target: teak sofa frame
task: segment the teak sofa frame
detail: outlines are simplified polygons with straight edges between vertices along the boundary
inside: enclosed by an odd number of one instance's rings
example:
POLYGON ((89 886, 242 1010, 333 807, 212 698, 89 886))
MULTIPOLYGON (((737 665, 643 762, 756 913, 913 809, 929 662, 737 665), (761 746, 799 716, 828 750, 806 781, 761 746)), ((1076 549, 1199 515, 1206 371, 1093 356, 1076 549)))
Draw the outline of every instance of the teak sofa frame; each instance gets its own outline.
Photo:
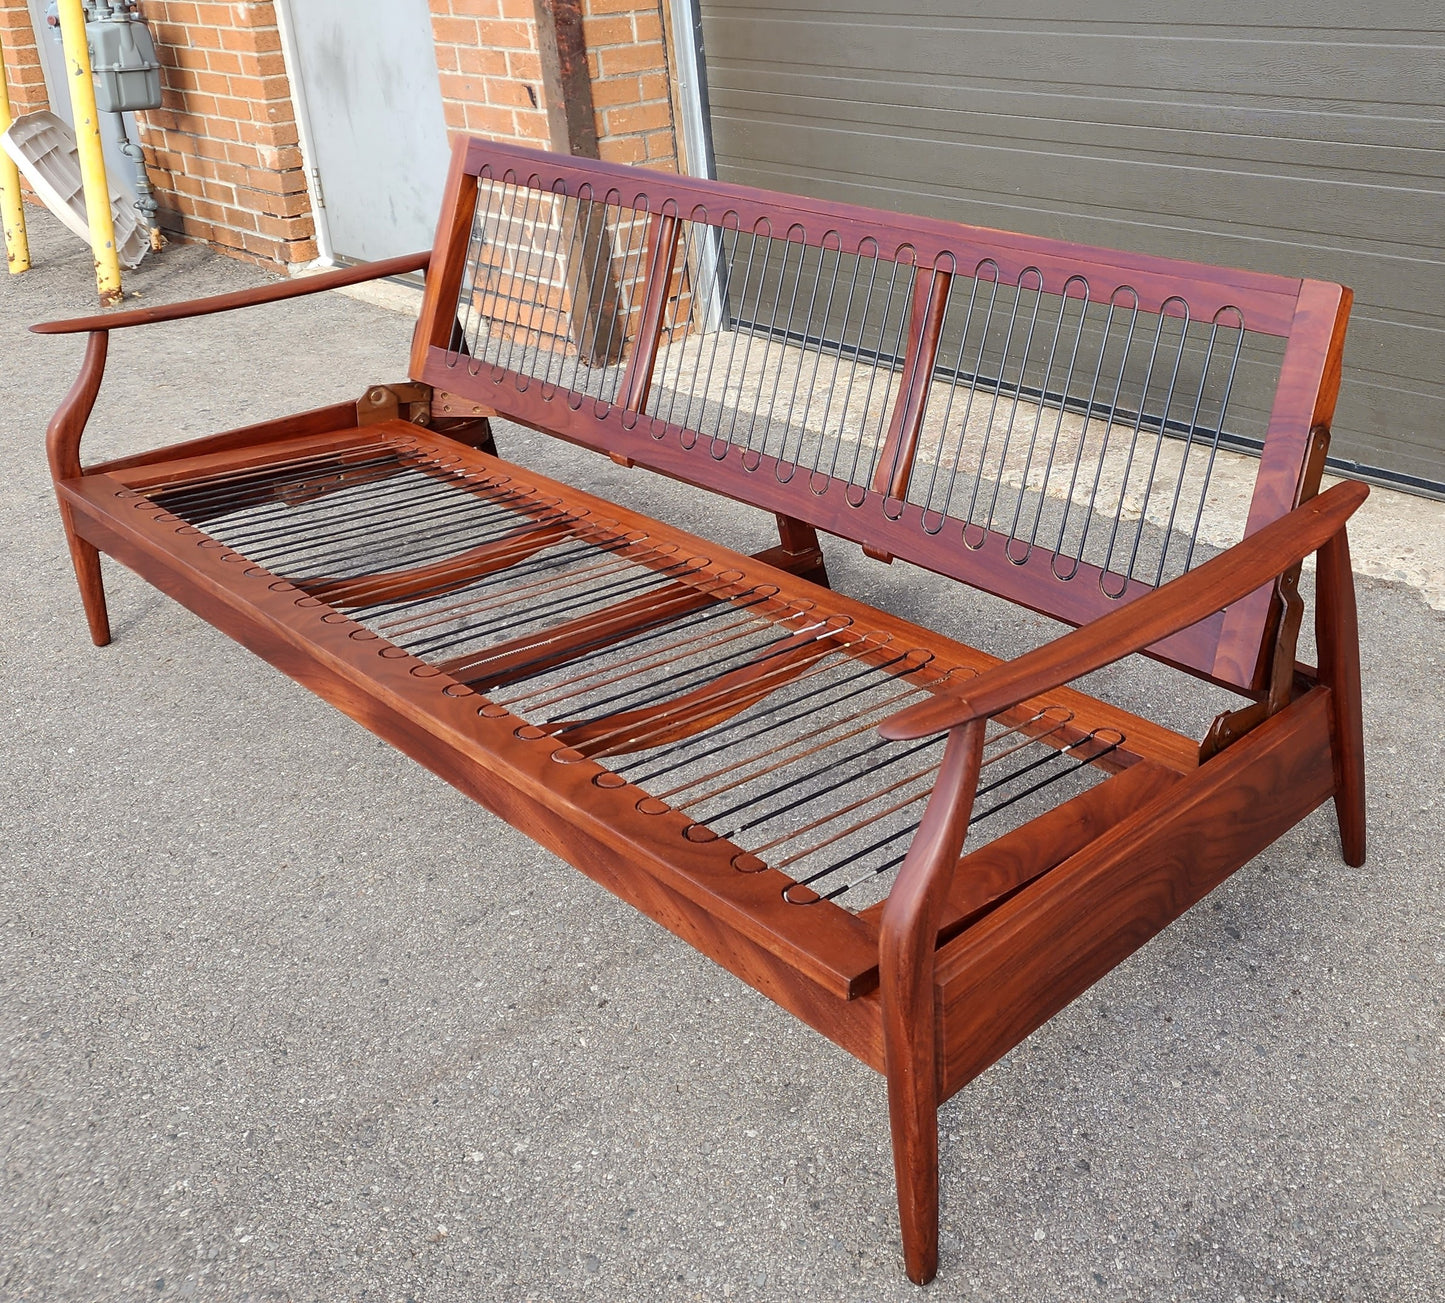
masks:
POLYGON ((564 158, 474 139, 458 141, 433 251, 233 294, 34 327, 89 335, 82 369, 48 430, 49 462, 93 640, 110 640, 98 552, 113 556, 886 1075, 907 1275, 925 1283, 937 1270, 939 1105, 1309 812, 1332 797, 1348 864, 1365 858, 1359 655, 1346 522, 1367 491, 1349 482, 1318 495, 1351 295, 1340 286, 1185 264, 564 158), (406 384, 374 387, 363 399, 88 467, 78 457, 113 330, 241 308, 425 268, 428 280, 406 384), (1095 493, 1074 520, 1108 518, 1106 472, 1208 476, 1219 450, 1240 341, 1275 341, 1263 449, 1243 539, 1201 564, 1170 551, 1196 490, 1176 487, 1162 532, 1118 490, 1106 556, 1070 544, 1064 470, 1095 493), (1008 664, 828 589, 815 528, 986 590, 1080 627, 1008 664), (747 557, 497 459, 487 418, 495 414, 777 515, 779 546, 747 557), (1245 697, 1200 744, 1064 686, 1139 651, 1245 697), (965 837, 996 738, 1040 756, 1010 778, 1064 755, 1096 784, 965 853, 965 837), (778 834, 764 844, 640 771, 675 750, 723 757, 778 834), (856 808, 864 813, 818 843, 856 848, 823 869, 892 885, 858 909, 765 849, 856 808), (893 807, 837 748, 845 732, 886 760, 935 738, 931 769, 893 807), (816 752, 846 777, 826 803, 778 796, 790 758, 816 752), (898 692, 835 736, 808 703, 844 701, 843 674, 898 692), (1317 552, 1317 668, 1295 662, 1300 562, 1317 552), (578 691, 591 692, 592 715, 561 720, 517 696, 578 691), (736 629, 746 655, 699 662, 699 629, 736 629), (469 647, 449 657, 397 630, 409 618, 469 647), (1219 339, 1231 367, 1222 391, 1209 377, 1219 339), (599 707, 630 673, 628 709, 599 707), (467 630, 479 610, 501 612, 484 636, 467 630), (866 840, 886 826, 892 860, 866 840), (1063 511, 1052 547, 1038 536, 1063 511), (1137 530, 1127 562, 1117 541, 1137 530))

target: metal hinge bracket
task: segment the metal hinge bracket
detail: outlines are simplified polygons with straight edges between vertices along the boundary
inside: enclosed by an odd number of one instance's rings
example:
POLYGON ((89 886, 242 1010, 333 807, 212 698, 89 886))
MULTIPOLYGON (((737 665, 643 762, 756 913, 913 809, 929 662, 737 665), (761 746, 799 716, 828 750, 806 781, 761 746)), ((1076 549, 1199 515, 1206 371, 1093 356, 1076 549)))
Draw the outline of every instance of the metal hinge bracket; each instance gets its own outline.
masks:
POLYGON ((408 382, 388 385, 373 385, 356 404, 358 426, 369 426, 389 420, 402 419, 426 428, 432 424, 432 389, 430 385, 408 382))

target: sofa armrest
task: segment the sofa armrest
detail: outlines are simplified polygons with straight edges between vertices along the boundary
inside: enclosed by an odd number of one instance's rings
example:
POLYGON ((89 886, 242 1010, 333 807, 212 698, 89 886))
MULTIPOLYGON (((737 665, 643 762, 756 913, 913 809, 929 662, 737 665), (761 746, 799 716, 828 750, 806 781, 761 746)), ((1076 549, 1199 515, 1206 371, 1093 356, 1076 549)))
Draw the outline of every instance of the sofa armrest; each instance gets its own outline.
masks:
POLYGON ((63 334, 103 331, 189 318, 270 303, 426 269, 430 261, 430 250, 384 260, 361 264, 235 292, 186 301, 32 325, 30 331, 40 334, 63 334))
POLYGON ((56 481, 81 475, 79 455, 81 439, 102 382, 108 348, 109 332, 114 329, 191 318, 290 299, 382 278, 427 269, 431 257, 430 250, 231 293, 164 305, 32 325, 30 331, 41 334, 89 333, 80 373, 47 428, 47 451, 52 477, 56 481))
POLYGON ((1014 660, 987 670, 967 683, 967 694, 947 692, 888 717, 878 728, 883 737, 898 740, 918 738, 992 716, 1147 647, 1229 606, 1271 581, 1336 535, 1369 493, 1365 484, 1347 480, 1304 504, 1213 559, 1119 609, 1014 660))

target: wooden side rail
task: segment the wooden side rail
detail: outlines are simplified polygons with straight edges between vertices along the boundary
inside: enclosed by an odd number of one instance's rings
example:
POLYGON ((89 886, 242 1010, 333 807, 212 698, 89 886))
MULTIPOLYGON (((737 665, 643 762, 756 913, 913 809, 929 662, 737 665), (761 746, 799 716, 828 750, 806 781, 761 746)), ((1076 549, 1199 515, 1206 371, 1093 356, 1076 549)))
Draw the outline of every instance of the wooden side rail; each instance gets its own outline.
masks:
POLYGON ((991 716, 1125 657, 1248 596, 1333 538, 1368 495, 1368 486, 1348 480, 1268 525, 1258 533, 1188 573, 1110 614, 969 682, 967 695, 923 703, 894 715, 879 726, 881 735, 894 741, 918 738, 991 716))
POLYGON ((169 304, 36 324, 28 328, 36 334, 64 334, 111 330, 185 319, 271 303, 382 279, 427 270, 432 256, 428 250, 229 293, 169 304))
POLYGON ((924 1284, 936 1275, 938 1228, 938 1057, 934 989, 938 929, 968 829, 983 756, 985 721, 978 719, 951 731, 935 789, 884 909, 880 927, 880 984, 890 1120, 906 1269, 913 1281, 924 1284))
MULTIPOLYGON (((1124 657, 1248 595, 1302 559, 1344 537, 1345 523, 1368 495, 1367 485, 1347 481, 1294 510, 1220 556, 1110 615, 968 681, 966 696, 955 691, 897 713, 878 726, 883 737, 904 742, 948 729, 948 741, 937 784, 881 917, 879 970, 893 1146, 907 1271, 913 1281, 928 1282, 937 1270, 938 1158, 936 1111, 940 1102, 939 1048, 935 1002, 935 970, 940 921, 953 884, 975 800, 986 722, 993 716, 1124 657)), ((1346 857, 1354 850, 1346 823, 1353 774, 1336 781, 1346 857)), ((1343 757, 1356 753, 1350 748, 1335 748, 1343 757)), ((1352 724, 1348 696, 1343 713, 1352 724)), ((1363 818, 1358 821, 1363 856, 1363 818)))
POLYGON ((107 356, 109 330, 180 320, 273 303, 388 277, 427 269, 432 258, 429 250, 391 259, 362 264, 291 281, 170 304, 35 324, 28 329, 37 334, 90 334, 79 375, 47 427, 47 447, 52 475, 59 479, 80 474, 79 449, 81 437, 99 391, 107 356))

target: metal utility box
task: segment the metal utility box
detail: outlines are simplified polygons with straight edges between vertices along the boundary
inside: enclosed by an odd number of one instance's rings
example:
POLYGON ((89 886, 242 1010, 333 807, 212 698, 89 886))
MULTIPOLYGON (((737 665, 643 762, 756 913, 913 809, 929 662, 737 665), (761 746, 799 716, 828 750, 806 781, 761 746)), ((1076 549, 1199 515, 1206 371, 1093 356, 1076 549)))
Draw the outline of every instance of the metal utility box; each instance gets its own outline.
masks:
POLYGON ((85 25, 90 49, 97 105, 100 111, 117 113, 158 108, 161 104, 160 67, 151 35, 147 27, 136 19, 115 17, 91 21, 85 25))

